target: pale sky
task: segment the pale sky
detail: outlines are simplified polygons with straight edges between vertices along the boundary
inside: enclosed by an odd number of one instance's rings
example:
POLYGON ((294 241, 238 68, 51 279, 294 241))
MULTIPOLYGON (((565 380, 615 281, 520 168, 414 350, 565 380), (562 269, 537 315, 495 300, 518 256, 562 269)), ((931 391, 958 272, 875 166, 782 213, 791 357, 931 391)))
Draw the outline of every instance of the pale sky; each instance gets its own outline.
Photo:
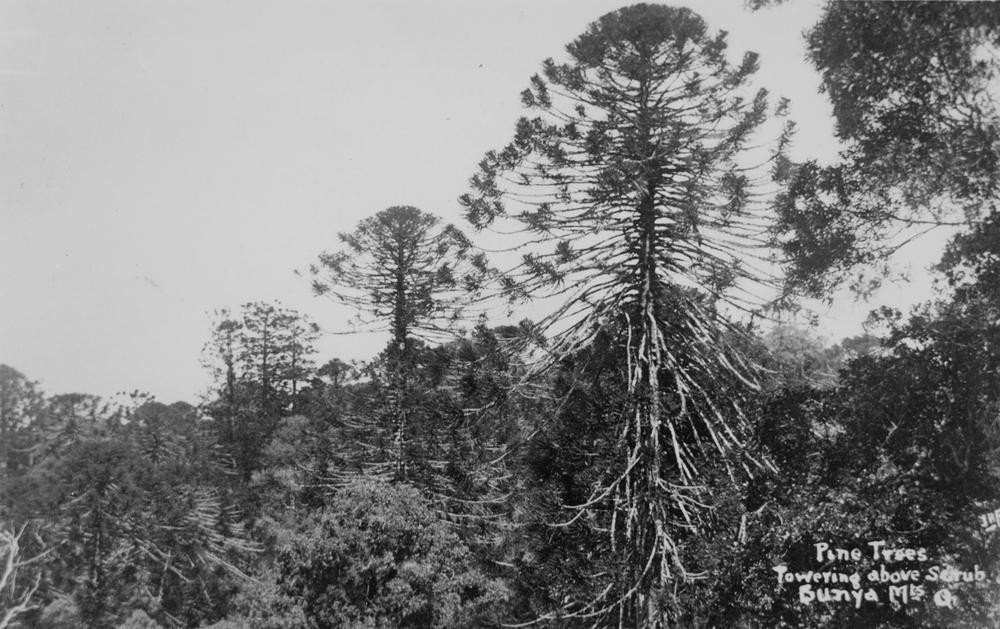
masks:
MULTIPOLYGON (((312 295, 307 282, 294 276, 361 219, 391 205, 412 204, 462 226, 457 199, 484 152, 508 142, 521 108, 519 94, 545 57, 556 57, 594 19, 625 4, 602 0, 510 1, 261 2, 252 0, 108 1, 2 0, 0 12, 0 360, 40 382, 47 393, 81 392, 105 395, 138 388, 166 401, 195 400, 210 384, 199 358, 210 329, 209 311, 257 300, 279 300, 331 330, 342 330, 350 313, 312 295)), ((757 84, 792 100, 792 116, 799 124, 795 156, 831 159, 836 151, 828 102, 818 92, 819 78, 806 61, 801 33, 817 20, 819 3, 801 0, 751 14, 740 0, 692 2, 712 28, 728 30, 734 56, 750 49, 762 54, 757 84)), ((319 358, 369 358, 382 347, 381 338, 328 336, 321 341, 319 358)), ((847 298, 827 317, 820 332, 833 339, 857 332, 868 305, 853 306, 847 298)), ((927 294, 910 286, 884 296, 898 302, 927 294)))

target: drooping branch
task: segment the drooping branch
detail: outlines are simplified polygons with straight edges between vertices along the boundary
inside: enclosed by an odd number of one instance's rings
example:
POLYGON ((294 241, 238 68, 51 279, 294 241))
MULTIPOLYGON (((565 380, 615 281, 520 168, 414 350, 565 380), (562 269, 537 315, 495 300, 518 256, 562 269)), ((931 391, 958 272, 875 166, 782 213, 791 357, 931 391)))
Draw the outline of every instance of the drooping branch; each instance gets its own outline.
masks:
POLYGON ((43 551, 29 559, 24 557, 21 542, 29 525, 25 524, 16 530, 6 528, 0 529, 0 554, 3 558, 3 567, 0 576, 0 601, 6 609, 0 609, 0 629, 7 629, 20 616, 37 607, 32 600, 41 583, 41 573, 36 573, 29 585, 18 585, 18 576, 24 567, 37 562, 49 553, 51 549, 43 551))

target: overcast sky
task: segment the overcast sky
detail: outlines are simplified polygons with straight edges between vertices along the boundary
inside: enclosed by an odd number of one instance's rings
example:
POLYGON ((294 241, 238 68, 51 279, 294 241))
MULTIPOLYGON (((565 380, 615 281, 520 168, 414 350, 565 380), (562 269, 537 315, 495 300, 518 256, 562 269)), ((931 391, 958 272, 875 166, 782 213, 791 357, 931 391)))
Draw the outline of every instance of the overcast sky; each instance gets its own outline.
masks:
MULTIPOLYGON (((594 0, 311 2, 90 0, 83 2, 4 0, 0 8, 0 360, 41 382, 47 393, 84 392, 105 395, 139 388, 167 401, 196 399, 209 383, 199 358, 211 324, 207 312, 256 300, 275 300, 306 313, 329 330, 342 329, 350 314, 310 294, 308 283, 294 275, 361 219, 393 204, 415 205, 452 221, 461 220, 456 201, 484 151, 507 143, 521 108, 518 95, 546 57, 556 57, 590 22, 623 3, 594 0)), ((831 159, 836 151, 828 102, 818 92, 819 78, 804 59, 803 33, 818 17, 818 3, 800 0, 752 14, 738 0, 692 3, 714 29, 727 29, 735 56, 750 48, 762 54, 757 84, 789 98, 799 127, 795 156, 831 159)), ((381 348, 380 338, 329 336, 322 339, 320 357, 368 358, 381 348)), ((841 300, 819 331, 833 340, 855 332, 868 307, 841 300)), ((882 296, 891 301, 926 294, 911 287, 882 296)))

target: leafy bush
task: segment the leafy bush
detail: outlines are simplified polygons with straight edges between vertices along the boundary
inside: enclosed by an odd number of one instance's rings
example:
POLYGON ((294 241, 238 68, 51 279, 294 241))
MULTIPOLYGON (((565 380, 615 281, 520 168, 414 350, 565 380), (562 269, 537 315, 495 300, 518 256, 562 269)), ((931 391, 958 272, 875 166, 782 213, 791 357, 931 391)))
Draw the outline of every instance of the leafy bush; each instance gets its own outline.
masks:
POLYGON ((312 516, 298 535, 280 552, 279 563, 281 567, 279 581, 285 592, 302 599, 309 625, 327 627, 466 627, 480 625, 508 595, 505 586, 478 569, 466 544, 439 519, 424 498, 412 487, 359 479, 336 492, 328 507, 312 516))

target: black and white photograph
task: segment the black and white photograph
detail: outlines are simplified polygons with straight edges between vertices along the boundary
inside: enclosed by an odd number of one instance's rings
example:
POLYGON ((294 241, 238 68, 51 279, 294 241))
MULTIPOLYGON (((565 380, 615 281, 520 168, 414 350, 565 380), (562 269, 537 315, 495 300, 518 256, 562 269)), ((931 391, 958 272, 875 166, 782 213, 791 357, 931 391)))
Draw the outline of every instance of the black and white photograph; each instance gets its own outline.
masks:
POLYGON ((0 629, 500 629, 1000 629, 1000 3, 967 1, 683 0, 629 4, 620 0, 81 0, 0 0, 0 629))

